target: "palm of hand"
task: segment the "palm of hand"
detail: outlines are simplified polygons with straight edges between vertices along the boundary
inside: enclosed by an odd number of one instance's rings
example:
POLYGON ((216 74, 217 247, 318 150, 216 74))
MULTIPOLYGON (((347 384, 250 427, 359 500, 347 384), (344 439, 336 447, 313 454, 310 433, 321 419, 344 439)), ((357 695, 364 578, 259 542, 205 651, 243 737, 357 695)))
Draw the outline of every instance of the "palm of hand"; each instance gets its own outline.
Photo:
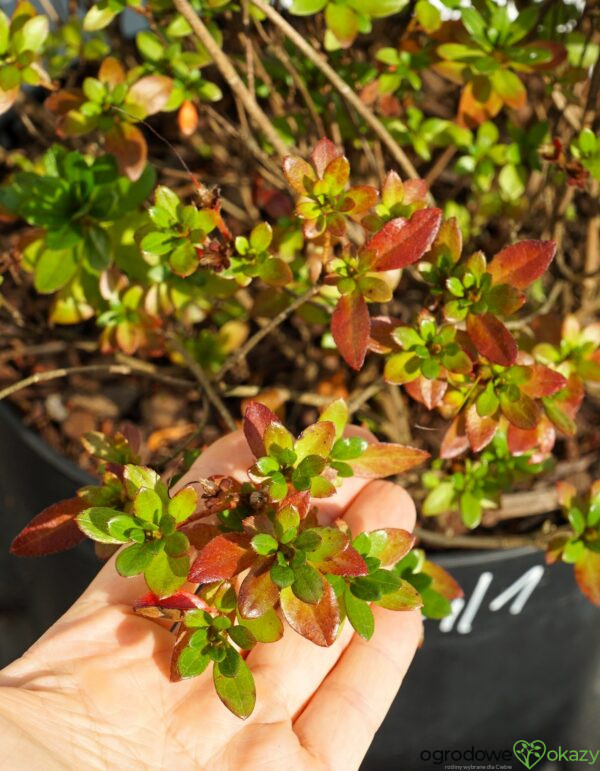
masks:
MULTIPOLYGON (((419 639, 421 622, 418 612, 391 613, 375 607, 376 631, 370 643, 364 643, 347 624, 333 647, 319 648, 287 628, 278 644, 259 646, 247 657, 257 685, 257 707, 245 723, 228 712, 215 694, 209 671, 195 679, 172 684, 168 679, 174 638, 167 625, 136 616, 130 606, 145 591, 142 577, 124 580, 107 564, 73 607, 21 658, 0 673, 0 713, 12 742, 5 760, 9 769, 30 768, 98 768, 257 769, 266 765, 295 770, 320 768, 346 769, 357 768, 399 686, 419 639)), ((391 483, 350 479, 321 509, 322 518, 344 517, 356 531, 388 526, 413 528, 414 507, 406 492, 391 483)), ((201 457, 180 484, 216 473, 241 473, 252 461, 241 435, 235 433, 215 443, 201 457)))

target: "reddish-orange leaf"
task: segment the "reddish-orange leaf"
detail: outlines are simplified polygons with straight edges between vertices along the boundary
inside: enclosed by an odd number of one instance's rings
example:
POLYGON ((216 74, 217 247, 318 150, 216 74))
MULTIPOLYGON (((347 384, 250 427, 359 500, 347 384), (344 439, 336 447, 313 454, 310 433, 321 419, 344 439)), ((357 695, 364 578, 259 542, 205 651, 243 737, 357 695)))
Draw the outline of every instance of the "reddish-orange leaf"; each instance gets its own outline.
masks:
POLYGON ((447 389, 447 382, 443 380, 430 380, 420 375, 417 379, 404 384, 404 388, 411 397, 431 410, 438 406, 441 402, 447 389))
POLYGON ((434 241, 440 226, 442 215, 441 210, 436 208, 427 208, 415 212, 408 221, 402 218, 397 218, 390 221, 375 235, 365 245, 363 251, 372 270, 379 271, 386 271, 403 268, 416 262, 424 255, 434 241))
POLYGON ((190 592, 183 591, 179 591, 174 594, 164 598, 160 598, 152 592, 148 592, 136 601, 133 606, 133 611, 140 615, 151 618, 164 618, 178 621, 182 619, 186 611, 201 609, 209 609, 210 607, 202 598, 190 592))
POLYGON ((343 155, 342 151, 330 140, 326 138, 322 138, 317 144, 311 154, 311 159, 316 170, 319 178, 322 178, 328 165, 337 158, 343 155))
MULTIPOLYGON (((537 448, 541 457, 547 456, 551 451, 554 445, 556 437, 556 432, 554 427, 544 414, 535 428, 531 429, 521 429, 510 423, 507 432, 507 440, 509 449, 513 455, 520 455, 537 448)), ((532 460, 536 461, 538 458, 537 453, 532 460)))
POLYGON ((304 603, 295 596, 291 588, 287 587, 282 590, 280 596, 282 612, 289 625, 299 634, 316 644, 325 647, 332 645, 336 638, 340 622, 340 613, 335 593, 332 586, 327 580, 323 579, 323 594, 320 601, 315 604, 304 603))
POLYGON ((328 558, 318 563, 311 563, 323 573, 328 573, 345 576, 363 576, 368 574, 368 567, 360 554, 352 547, 352 546, 348 545, 344 549, 332 555, 328 558))
POLYGON ((431 248, 430 257, 434 259, 443 254, 449 255, 453 262, 457 262, 461 256, 462 250, 462 234, 456 218, 453 217, 446 220, 441 224, 437 235, 431 248))
POLYGON ((371 351, 383 354, 391 352, 393 350, 399 351, 400 347, 393 337, 392 334, 395 328, 403 325, 401 321, 383 316, 379 316, 370 318, 370 336, 368 346, 371 351))
POLYGON ((363 214, 369 210, 377 203, 378 193, 373 186, 356 186, 347 191, 344 203, 344 209, 345 213, 356 216, 357 215, 363 214))
POLYGON ((71 548, 87 537, 79 530, 75 519, 78 514, 89 506, 80 496, 54 503, 45 509, 35 517, 31 521, 13 540, 10 549, 11 553, 21 556, 40 556, 57 552, 71 548))
POLYGON ((200 552, 193 563, 188 576, 189 580, 195 583, 208 583, 231 578, 250 566, 254 560, 256 556, 249 546, 250 537, 244 534, 230 533, 219 535, 211 540, 200 552))
POLYGON ((192 629, 184 629, 178 633, 172 652, 170 664, 170 682, 178 682, 182 680, 178 666, 178 660, 181 653, 187 646, 191 637, 196 630, 192 629))
POLYGON ((443 568, 437 564, 426 560, 421 571, 432 578, 431 588, 443 596, 450 601, 463 596, 463 591, 454 578, 443 568))
POLYGON ((530 375, 528 380, 524 383, 520 385, 520 390, 524 393, 533 398, 549 396, 564 388, 567 384, 566 378, 558 372, 544 365, 536 363, 528 367, 530 375))
POLYGON ((491 314, 487 313, 480 315, 469 314, 467 318, 467 331, 472 341, 479 353, 488 358, 491 362, 505 366, 510 366, 516 362, 518 348, 516 342, 504 324, 491 314))
POLYGON ((83 102, 86 99, 80 89, 62 89, 49 95, 44 102, 44 107, 58 115, 64 115, 71 110, 79 107, 83 102))
POLYGON ((276 414, 260 402, 251 401, 248 405, 244 414, 243 427, 244 434, 252 452, 258 458, 266 454, 263 438, 266 429, 273 423, 279 423, 279 419, 276 414))
POLYGON ((517 289, 525 289, 545 272, 553 259, 556 252, 556 245, 554 241, 525 240, 509 246, 499 252, 488 265, 488 272, 492 275, 495 284, 508 284, 517 289))
MULTIPOLYGON (((191 522, 186 522, 180 529, 188 538, 192 546, 199 551, 205 547, 212 539, 220 533, 219 528, 215 525, 202 522, 197 519, 191 522)), ((203 512, 201 516, 206 516, 213 512, 209 511, 205 513, 203 512)))
POLYGON ((315 172, 311 165, 303 159, 297 156, 286 156, 283 160, 283 170, 289 184, 297 193, 306 194, 307 190, 306 186, 306 182, 314 182, 316 179, 315 172))
POLYGON ((128 123, 120 123, 105 134, 105 142, 106 150, 116 156, 120 168, 131 180, 138 180, 145 168, 147 159, 147 145, 143 134, 139 128, 128 123))
POLYGON ((98 79, 113 88, 124 82, 126 77, 125 69, 119 60, 114 57, 106 57, 100 66, 98 73, 98 79))
POLYGON ((575 565, 575 577, 581 590, 588 599, 596 605, 600 606, 600 553, 586 549, 583 555, 575 565))
POLYGON ((196 132, 198 125, 198 113, 194 104, 189 100, 185 100, 181 105, 178 112, 178 123, 179 129, 183 136, 188 137, 192 135, 196 132))
POLYGON ((271 579, 269 572, 273 562, 273 558, 256 562, 244 579, 240 587, 238 595, 238 608, 243 618, 256 618, 262 616, 276 604, 279 598, 279 589, 271 579))
POLYGON ((361 369, 366 353, 369 339, 370 327, 370 320, 366 301, 358 291, 348 295, 342 295, 339 300, 331 319, 331 332, 341 355, 348 365, 357 370, 361 369))
POLYGON ((457 457, 469 448, 469 440, 466 432, 465 419, 462 413, 452 421, 445 434, 440 447, 440 457, 447 459, 457 457))
POLYGON ((402 473, 424 462, 429 456, 428 452, 414 447, 391 443, 383 443, 375 442, 370 444, 359 458, 346 461, 352 468, 356 476, 371 479, 380 478, 402 473))
POLYGON ((428 190, 428 186, 426 181, 422 179, 408 179, 403 184, 404 192, 403 203, 406 205, 423 202, 427 201, 428 190))
POLYGON ((376 558, 380 561, 382 568, 392 567, 408 553, 414 544, 415 538, 413 534, 401 528, 383 528, 366 533, 370 540, 370 547, 369 556, 376 558))
POLYGON ((475 403, 467 409, 465 421, 467 435, 472 449, 477 452, 487 446, 494 436, 498 427, 498 420, 492 416, 482 417, 478 414, 475 403))
POLYGON ((163 109, 169 98, 172 90, 173 82, 171 78, 161 75, 151 75, 141 78, 131 86, 127 94, 125 102, 126 105, 133 105, 143 111, 145 115, 152 115, 163 109))

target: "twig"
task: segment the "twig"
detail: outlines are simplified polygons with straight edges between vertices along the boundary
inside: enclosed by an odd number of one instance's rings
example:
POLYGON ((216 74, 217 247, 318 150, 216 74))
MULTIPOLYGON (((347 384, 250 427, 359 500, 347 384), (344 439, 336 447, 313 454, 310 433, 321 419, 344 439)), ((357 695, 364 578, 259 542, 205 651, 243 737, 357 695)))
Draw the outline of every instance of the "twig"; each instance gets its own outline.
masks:
MULTIPOLYGON (((253 4, 267 16, 288 38, 325 76, 337 90, 372 129, 385 145, 409 178, 415 179, 419 178, 419 174, 412 163, 387 129, 368 106, 364 104, 355 92, 301 34, 294 29, 274 8, 262 0, 250 0, 253 4)), ((176 4, 187 0, 175 0, 176 4)))
MULTIPOLYGON (((328 405, 333 401, 333 397, 329 395, 298 391, 292 390, 286 387, 274 384, 269 386, 269 390, 277 391, 281 396, 282 399, 291 401, 300 404, 317 407, 324 407, 328 405)), ((241 385, 223 391, 223 395, 229 398, 237 398, 246 399, 255 397, 263 390, 261 386, 247 385, 241 385)))
POLYGON ((320 136, 326 136, 326 131, 322 119, 317 110, 313 99, 303 79, 298 72, 283 45, 277 44, 273 44, 271 47, 274 53, 279 59, 291 77, 296 87, 302 96, 317 130, 320 136))
POLYGON ((289 148, 279 135, 238 74, 227 55, 220 48, 199 16, 187 0, 173 0, 174 6, 190 25, 195 35, 210 55, 227 83, 243 105, 251 119, 281 156, 288 154, 289 148))
POLYGON ((440 155, 430 170, 425 177, 425 181, 430 189, 434 183, 446 168, 458 150, 457 146, 448 146, 440 155))
POLYGON ((146 376, 170 385, 188 388, 194 386, 193 382, 161 373, 156 371, 148 370, 141 366, 137 367, 124 364, 99 364, 97 365, 88 365, 60 368, 36 373, 8 386, 0 391, 0 401, 13 394, 32 385, 78 374, 104 373, 109 374, 130 375, 134 374, 146 376))
POLYGON ((536 489, 502 496, 502 507, 498 509, 487 510, 483 517, 483 525, 492 526, 500 521, 548 513, 558 508, 558 494, 556 489, 552 487, 547 489, 536 489))
POLYGON ((348 407, 350 414, 354 414, 357 411, 372 397, 379 392, 384 385, 383 377, 380 378, 365 388, 358 391, 355 396, 351 396, 348 403, 348 407))
POLYGON ((306 292, 298 297, 288 306, 279 313, 251 337, 245 343, 226 360, 220 369, 213 378, 213 382, 219 382, 227 372, 239 362, 246 357, 251 350, 265 337, 273 330, 282 323, 298 308, 306 302, 318 292, 320 288, 319 286, 313 286, 306 292))
POLYGON ((235 431, 237 427, 229 411, 218 394, 215 391, 208 377, 200 365, 187 350, 179 338, 174 336, 171 338, 177 352, 182 356, 186 364, 201 386, 209 400, 213 405, 230 431, 235 431))

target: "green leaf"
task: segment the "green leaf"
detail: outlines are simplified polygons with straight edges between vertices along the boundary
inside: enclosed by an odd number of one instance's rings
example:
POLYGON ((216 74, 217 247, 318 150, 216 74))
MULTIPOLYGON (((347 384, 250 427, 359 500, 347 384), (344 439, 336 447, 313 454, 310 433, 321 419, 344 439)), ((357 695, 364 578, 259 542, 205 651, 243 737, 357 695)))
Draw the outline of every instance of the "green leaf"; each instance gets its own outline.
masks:
POLYGON ((34 276, 34 284, 37 291, 43 294, 52 293, 65 286, 74 275, 78 266, 74 249, 61 249, 57 250, 49 249, 45 249, 41 254, 35 267, 34 276))
POLYGON ((327 406, 319 418, 319 422, 330 422, 334 424, 336 431, 336 439, 338 439, 342 436, 349 419, 349 412, 347 404, 343 399, 338 399, 327 406))
POLYGON ((397 611, 412 610, 421 607, 423 603, 420 593, 406 580, 401 580, 400 586, 392 592, 383 595, 375 604, 387 609, 397 611))
POLYGON ((293 584, 295 580, 295 574, 292 568, 286 565, 274 565, 270 571, 271 580, 280 588, 284 588, 293 584))
POLYGON ((238 647, 244 650, 250 650, 257 644, 257 639, 247 626, 245 622, 244 625, 239 625, 231 627, 228 632, 229 636, 238 647))
POLYGON ((374 630, 374 619, 372 611, 367 602, 358 598, 347 588, 344 594, 344 603, 347 615, 350 622, 357 633, 367 641, 372 637, 374 630))
POLYGON ((182 241, 173 251, 169 259, 169 264, 173 271, 179 276, 184 278, 194 273, 198 266, 198 257, 194 247, 189 241, 182 241))
POLYGON ((251 232, 249 241, 252 248, 255 252, 260 253, 266 251, 272 242, 273 234, 271 226, 267 223, 260 223, 253 228, 251 232))
POLYGON ((163 509, 163 504, 161 498, 154 490, 143 487, 136 496, 133 503, 133 510, 136 516, 145 521, 158 523, 162 517, 163 509))
POLYGON ((421 361, 418 356, 412 351, 407 351, 390 356, 385 363, 384 374, 386 382, 398 385, 408 383, 414 381, 420 374, 421 361))
POLYGON ((208 654, 202 652, 202 648, 186 646, 182 651, 179 656, 177 663, 178 671, 182 678, 188 678, 195 677, 203 673, 212 660, 208 654))
POLYGON ((315 569, 309 565, 304 564, 294 569, 295 579, 291 587, 294 594, 297 598, 303 602, 313 605, 317 604, 321 599, 323 595, 323 579, 320 573, 315 569))
POLYGON ((223 703, 229 710, 242 719, 246 719, 253 711, 256 699, 256 694, 254 680, 251 672, 245 661, 240 658, 239 665, 235 676, 229 677, 222 673, 220 664, 215 663, 213 670, 213 679, 216 692, 223 703))
POLYGON ((239 653, 231 646, 226 646, 224 650, 224 656, 218 658, 221 675, 222 674, 226 677, 233 678, 239 670, 239 665, 242 659, 239 653))
POLYGON ((151 541, 146 543, 134 544, 126 548, 117 555, 116 564, 116 568, 120 575, 128 577, 137 575, 145 571, 157 555, 158 550, 162 547, 161 541, 151 541))
POLYGON ((270 643, 275 642, 283 637, 283 624, 278 614, 273 608, 257 618, 247 619, 243 619, 238 613, 238 619, 243 626, 249 629, 258 642, 263 643, 270 643))
POLYGON ((319 421, 304 430, 294 444, 294 451, 296 452, 298 463, 309 456, 318 456, 322 458, 327 458, 335 441, 336 431, 334 424, 328 421, 319 421))
POLYGON ((19 31, 19 39, 23 41, 17 47, 17 52, 27 51, 40 52, 47 37, 49 32, 49 20, 47 16, 43 15, 37 15, 28 20, 19 31))
POLYGON ((472 529, 476 527, 480 524, 482 512, 481 502, 474 494, 469 491, 465 491, 460 497, 460 510, 462 519, 466 526, 472 529))
POLYGON ((109 521, 122 514, 117 510, 105 507, 91 507, 81 512, 76 518, 79 528, 89 537, 95 541, 102 543, 113 544, 119 544, 127 542, 129 540, 126 536, 118 537, 110 533, 108 525, 109 521))
POLYGON ((337 460, 345 460, 354 459, 360 457, 367 447, 368 443, 366 439, 355 436, 338 439, 335 443, 331 451, 331 457, 337 460))
POLYGON ((312 15, 317 13, 322 10, 327 4, 328 0, 293 0, 290 9, 290 13, 297 15, 312 15))
POLYGON ((441 482, 438 486, 433 489, 427 496, 422 506, 422 513, 426 516, 434 516, 452 510, 455 500, 455 491, 452 482, 441 482))
POLYGON ((339 5, 333 2, 328 2, 325 12, 325 18, 328 28, 332 31, 339 42, 344 47, 348 47, 354 40, 358 32, 358 18, 354 10, 344 5, 339 5))
POLYGON ((154 557, 144 571, 144 576, 149 588, 159 596, 167 596, 171 594, 181 587, 186 581, 189 568, 189 559, 187 555, 182 557, 173 557, 169 555, 162 549, 154 557))
POLYGON ((259 533, 252 538, 251 543, 252 547, 257 554, 265 556, 277 551, 278 543, 272 536, 266 533, 259 533))
POLYGON ((181 490, 169 501, 168 508, 168 513, 174 518, 177 523, 182 523, 195 513, 198 500, 198 496, 193 487, 186 487, 181 490))

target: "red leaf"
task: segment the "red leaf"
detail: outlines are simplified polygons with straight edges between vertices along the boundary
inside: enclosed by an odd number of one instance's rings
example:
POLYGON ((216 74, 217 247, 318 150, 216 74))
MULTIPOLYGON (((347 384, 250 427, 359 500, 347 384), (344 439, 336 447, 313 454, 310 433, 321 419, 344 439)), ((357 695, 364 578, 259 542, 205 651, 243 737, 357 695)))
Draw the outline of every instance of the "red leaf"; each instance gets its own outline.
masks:
POLYGON ((494 436, 498 427, 498 420, 491 416, 485 417, 480 417, 474 403, 467 409, 465 421, 467 435, 472 449, 477 452, 487 446, 494 436))
POLYGON ((558 372, 544 365, 535 363, 528 368, 530 373, 529 379, 525 383, 520 385, 520 390, 524 393, 533 398, 549 396, 562 389, 567 385, 567 381, 565 377, 558 372))
POLYGON ((326 138, 322 138, 315 147, 310 156, 319 178, 322 178, 328 165, 334 160, 343 155, 342 151, 332 142, 326 138))
POLYGON ((10 549, 11 553, 20 556, 40 556, 66 550, 76 545, 87 537, 78 528, 75 518, 79 513, 89 506, 83 498, 75 497, 53 504, 45 509, 35 517, 31 521, 13 540, 10 549))
POLYGON ((179 631, 172 652, 170 664, 170 682, 178 682, 182 680, 178 666, 178 660, 181 653, 187 646, 191 637, 196 630, 192 629, 184 629, 183 631, 179 631))
POLYGON ((279 509, 282 509, 289 505, 294 506, 298 511, 300 519, 304 519, 308 514, 310 506, 310 491, 300 491, 292 490, 287 496, 279 505, 279 509))
POLYGON ((499 252, 489 264, 487 270, 492 275, 495 284, 508 284, 517 289, 525 289, 546 271, 556 252, 556 244, 551 241, 525 240, 509 246, 499 252))
POLYGON ((147 157, 147 145, 143 134, 137 127, 127 123, 120 123, 105 134, 105 145, 108 152, 115 155, 122 171, 132 180, 138 180, 145 168, 147 157))
POLYGON ((581 590, 588 599, 596 605, 600 606, 600 553, 586 549, 581 559, 579 559, 575 565, 575 577, 581 590))
POLYGON ((323 573, 330 573, 335 575, 348 576, 363 576, 369 573, 368 567, 361 555, 352 546, 348 545, 345 549, 336 553, 329 558, 317 563, 311 563, 323 573))
POLYGON ((213 538, 220 534, 219 528, 215 525, 202 522, 197 520, 190 522, 186 522, 180 529, 188 538, 192 546, 199 551, 205 547, 213 538))
POLYGON ((393 350, 400 350, 399 346, 392 336, 394 329, 403 326, 402 321, 383 316, 379 316, 370 318, 370 335, 368 347, 372 351, 383 354, 391 352, 393 350))
POLYGON ((191 582, 198 583, 210 583, 215 581, 229 579, 236 575, 250 566, 256 557, 249 544, 250 538, 244 534, 229 533, 220 535, 211 540, 201 551, 192 565, 188 577, 191 582))
POLYGON ((152 592, 149 592, 140 598, 133 604, 133 611, 140 615, 151 618, 164 618, 178 621, 182 619, 186 611, 201 609, 209 609, 210 607, 206 602, 196 595, 190 592, 183 591, 179 591, 168 597, 160 598, 152 592))
POLYGON ((447 382, 442 380, 430 380, 420 375, 417 379, 404 384, 404 388, 411 397, 431 410, 440 404, 447 390, 447 382))
POLYGON ((430 456, 426 451, 416 448, 399 444, 374 442, 370 444, 359 458, 346 461, 352 468, 357 477, 374 479, 398 474, 408 470, 424 462, 430 456))
POLYGON ((402 218, 397 218, 389 222, 365 244, 362 253, 368 255, 371 269, 377 271, 386 271, 403 268, 414 263, 420 259, 433 243, 440 226, 442 215, 441 210, 436 208, 427 208, 415 212, 408 221, 402 218))
POLYGON ((277 415, 260 402, 251 401, 248 405, 244 414, 243 429, 246 439, 251 450, 257 458, 264 456, 266 452, 263 440, 264 434, 269 425, 275 422, 279 422, 277 415))
POLYGON ((489 313, 479 315, 469 314, 467 318, 467 331, 478 352, 488 358, 491 362, 505 366, 509 366, 515 363, 518 350, 517 343, 503 323, 489 313))
POLYGON ((279 598, 279 589, 272 580, 269 572, 273 563, 272 559, 258 561, 248 573, 241 584, 238 595, 238 607, 242 618, 257 618, 263 615, 275 605, 279 598))
POLYGON ((341 355, 349 366, 356 370, 360 370, 364 361, 368 345, 370 329, 370 320, 366 302, 360 293, 354 292, 353 294, 341 296, 331 318, 331 332, 341 355))
MULTIPOLYGON (((546 416, 542 416, 537 426, 532 429, 521 429, 510 423, 507 432, 507 441, 510 452, 515 455, 521 455, 536 448, 539 450, 539 454, 543 457, 547 456, 551 451, 554 445, 556 437, 556 431, 546 416)), ((531 459, 535 462, 539 459, 537 454, 531 459)))
POLYGON ((462 413, 452 421, 445 434, 440 447, 440 457, 446 459, 454 458, 460 455, 469 448, 469 440, 466 434, 465 418, 462 413))
POLYGON ((281 591, 281 608, 284 616, 289 625, 299 634, 316 644, 325 647, 332 645, 336 639, 340 621, 339 608, 334 590, 329 582, 323 578, 323 594, 321 600, 315 604, 304 603, 296 597, 289 586, 281 591))
POLYGON ((463 596, 463 591, 459 585, 451 575, 443 568, 437 564, 426 560, 421 571, 432 578, 431 588, 435 591, 439 593, 449 601, 463 596))

